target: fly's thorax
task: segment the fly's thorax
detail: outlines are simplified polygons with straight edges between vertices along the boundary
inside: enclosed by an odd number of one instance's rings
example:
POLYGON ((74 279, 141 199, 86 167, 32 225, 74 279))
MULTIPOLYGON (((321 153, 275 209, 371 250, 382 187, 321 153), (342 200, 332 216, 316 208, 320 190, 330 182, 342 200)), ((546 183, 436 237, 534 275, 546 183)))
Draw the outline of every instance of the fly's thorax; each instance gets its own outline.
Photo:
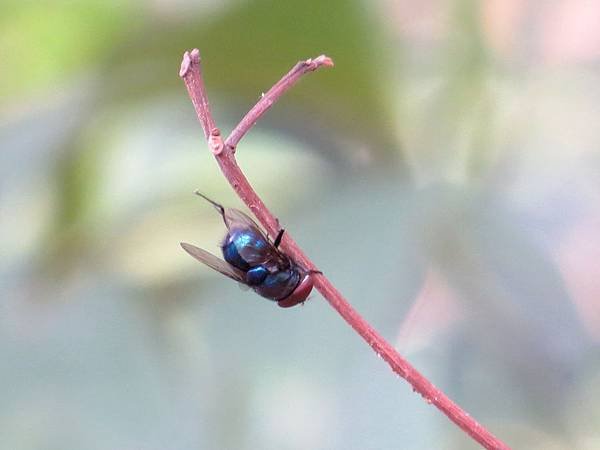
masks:
POLYGON ((266 298, 273 300, 278 301, 287 297, 294 291, 299 284, 302 278, 301 273, 294 267, 290 267, 286 269, 273 272, 269 272, 259 285, 253 287, 258 294, 266 298))
POLYGON ((258 286, 263 283, 269 274, 269 271, 263 266, 256 266, 247 271, 245 277, 245 282, 250 286, 254 287, 258 286))

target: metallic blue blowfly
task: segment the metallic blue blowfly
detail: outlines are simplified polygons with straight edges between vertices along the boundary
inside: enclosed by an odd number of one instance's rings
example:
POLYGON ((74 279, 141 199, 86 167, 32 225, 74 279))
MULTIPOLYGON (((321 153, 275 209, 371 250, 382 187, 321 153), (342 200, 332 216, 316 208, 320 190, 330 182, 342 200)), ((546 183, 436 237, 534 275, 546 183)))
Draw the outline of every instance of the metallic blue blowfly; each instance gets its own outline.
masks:
POLYGON ((263 297, 276 302, 282 307, 290 307, 304 302, 312 290, 313 284, 311 276, 314 272, 304 269, 278 248, 284 231, 280 231, 275 240, 271 242, 259 226, 248 216, 239 210, 231 208, 226 208, 197 191, 196 193, 212 204, 222 217, 227 228, 227 233, 221 244, 223 260, 204 250, 188 243, 181 243, 182 248, 194 258, 226 276, 234 280, 251 287, 254 291, 263 297))

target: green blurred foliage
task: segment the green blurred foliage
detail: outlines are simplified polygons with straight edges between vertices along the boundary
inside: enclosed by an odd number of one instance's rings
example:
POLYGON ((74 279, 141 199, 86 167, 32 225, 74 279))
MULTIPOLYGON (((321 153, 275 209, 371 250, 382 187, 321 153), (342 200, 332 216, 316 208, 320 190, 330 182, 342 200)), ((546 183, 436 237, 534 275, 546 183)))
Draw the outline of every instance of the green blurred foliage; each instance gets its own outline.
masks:
POLYGON ((63 1, 15 1, 9 0, 0 4, 0 51, 5 69, 0 75, 0 98, 12 99, 41 92, 58 84, 67 83, 74 74, 86 70, 98 61, 105 59, 130 26, 128 19, 133 12, 132 5, 127 6, 127 2, 87 0, 83 2, 63 1))

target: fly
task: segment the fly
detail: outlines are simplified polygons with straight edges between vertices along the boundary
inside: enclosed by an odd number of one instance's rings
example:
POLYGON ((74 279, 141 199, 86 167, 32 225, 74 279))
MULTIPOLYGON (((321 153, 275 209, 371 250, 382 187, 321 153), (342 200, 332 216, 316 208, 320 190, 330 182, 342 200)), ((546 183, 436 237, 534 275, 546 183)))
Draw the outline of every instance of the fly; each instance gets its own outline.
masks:
POLYGON ((314 272, 303 268, 278 248, 284 233, 283 228, 278 234, 274 241, 270 241, 262 230, 249 216, 234 208, 226 208, 197 191, 195 193, 202 197, 214 206, 223 218, 227 232, 220 246, 222 250, 223 260, 204 250, 188 243, 181 243, 182 248, 193 257, 211 268, 232 279, 248 286, 264 298, 277 302, 280 307, 291 307, 304 302, 313 288, 313 282, 311 276, 314 272))

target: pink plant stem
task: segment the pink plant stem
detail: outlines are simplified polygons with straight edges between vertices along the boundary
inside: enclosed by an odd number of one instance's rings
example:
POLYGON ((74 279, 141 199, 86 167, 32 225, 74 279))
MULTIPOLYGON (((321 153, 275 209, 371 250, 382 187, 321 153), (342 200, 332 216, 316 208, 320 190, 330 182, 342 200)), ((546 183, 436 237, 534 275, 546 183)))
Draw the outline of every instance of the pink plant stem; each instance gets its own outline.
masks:
MULTIPOLYGON (((305 73, 315 70, 322 66, 333 66, 332 60, 324 55, 298 63, 277 83, 264 95, 235 128, 229 137, 223 142, 219 129, 215 125, 209 106, 200 69, 200 58, 198 49, 184 53, 180 74, 184 81, 211 149, 224 175, 238 195, 270 234, 274 237, 280 229, 278 221, 255 192, 235 160, 235 149, 239 141, 284 92, 291 88, 305 73)), ((406 380, 429 404, 433 404, 452 421, 486 449, 505 450, 510 448, 493 435, 437 388, 413 367, 367 322, 358 313, 323 274, 314 274, 314 286, 329 303, 360 336, 389 364, 393 371, 406 380)), ((281 244, 283 250, 306 269, 316 270, 318 269, 286 232, 281 244)))

